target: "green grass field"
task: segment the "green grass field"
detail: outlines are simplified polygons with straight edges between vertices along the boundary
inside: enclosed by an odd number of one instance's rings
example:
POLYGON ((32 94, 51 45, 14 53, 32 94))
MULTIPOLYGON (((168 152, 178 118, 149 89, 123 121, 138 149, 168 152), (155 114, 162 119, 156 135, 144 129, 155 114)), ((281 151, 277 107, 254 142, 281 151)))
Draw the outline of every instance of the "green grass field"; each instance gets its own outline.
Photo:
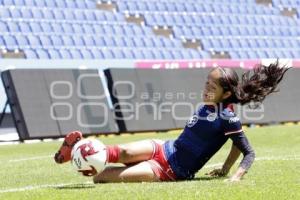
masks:
MULTIPOLYGON (((267 127, 246 129, 245 131, 251 143, 255 150, 257 159, 254 163, 251 169, 242 181, 238 183, 230 183, 224 182, 224 178, 215 179, 211 179, 204 175, 207 172, 212 169, 213 165, 224 161, 230 148, 231 142, 228 142, 209 162, 197 175, 195 180, 181 182, 159 183, 131 183, 109 184, 100 184, 94 185, 89 178, 81 176, 75 172, 70 164, 59 165, 55 164, 51 156, 57 150, 61 142, 46 142, 31 144, 5 145, 0 147, 0 200, 13 199, 81 199, 181 199, 215 199, 219 200, 246 199, 288 199, 295 200, 300 199, 300 125, 293 125, 291 126, 273 126, 267 127)), ((180 133, 178 132, 127 135, 110 137, 99 137, 105 144, 122 143, 150 138, 156 138, 167 139, 174 138, 180 133)), ((236 164, 231 171, 231 175, 236 168, 238 164, 236 164)))

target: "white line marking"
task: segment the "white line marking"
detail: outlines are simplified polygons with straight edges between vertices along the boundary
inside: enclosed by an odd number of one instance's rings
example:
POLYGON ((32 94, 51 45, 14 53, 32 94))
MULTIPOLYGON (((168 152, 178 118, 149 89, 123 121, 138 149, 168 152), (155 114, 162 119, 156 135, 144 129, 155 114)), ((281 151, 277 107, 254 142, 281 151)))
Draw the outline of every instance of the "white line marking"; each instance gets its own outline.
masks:
POLYGON ((54 156, 46 155, 48 156, 42 156, 30 157, 19 159, 12 159, 8 161, 9 163, 14 162, 19 162, 33 160, 37 160, 41 159, 50 158, 54 156))
POLYGON ((69 183, 53 184, 40 185, 34 186, 28 186, 20 188, 15 188, 0 190, 0 193, 4 193, 17 192, 33 190, 37 189, 50 188, 54 188, 67 186, 78 185, 86 185, 93 184, 93 182, 89 181, 88 182, 80 183, 69 183))
MULTIPOLYGON (((0 190, 0 193, 5 193, 16 192, 33 190, 45 188, 60 187, 73 185, 80 184, 84 184, 82 185, 89 184, 93 184, 93 182, 89 181, 90 182, 78 183, 69 183, 53 184, 49 184, 34 186, 28 186, 17 188, 13 188, 0 190)), ((300 155, 286 155, 288 156, 269 157, 260 157, 255 159, 256 161, 260 161, 279 160, 285 161, 290 160, 300 160, 300 155)), ((51 157, 49 156, 38 156, 40 157, 25 158, 21 160, 22 159, 14 160, 10 160, 13 162, 25 161, 30 160, 46 158, 51 157)), ((217 163, 213 164, 206 165, 202 168, 209 168, 218 167, 222 166, 223 163, 217 163)))

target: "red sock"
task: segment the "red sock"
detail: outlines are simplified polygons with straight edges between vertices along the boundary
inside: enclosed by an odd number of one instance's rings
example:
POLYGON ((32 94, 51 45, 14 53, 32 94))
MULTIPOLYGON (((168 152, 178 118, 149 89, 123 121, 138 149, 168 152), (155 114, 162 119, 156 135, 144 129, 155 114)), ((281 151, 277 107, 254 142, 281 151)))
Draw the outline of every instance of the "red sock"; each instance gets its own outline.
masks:
POLYGON ((120 153, 120 148, 116 145, 108 145, 106 149, 107 149, 107 162, 112 163, 117 163, 119 159, 120 153))

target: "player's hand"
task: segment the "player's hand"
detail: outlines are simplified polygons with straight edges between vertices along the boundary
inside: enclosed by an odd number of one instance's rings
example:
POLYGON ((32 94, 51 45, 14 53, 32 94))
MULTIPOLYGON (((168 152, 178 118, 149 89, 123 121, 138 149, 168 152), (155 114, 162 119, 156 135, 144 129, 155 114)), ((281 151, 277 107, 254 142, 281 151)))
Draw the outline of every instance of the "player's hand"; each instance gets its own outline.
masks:
POLYGON ((223 177, 227 175, 228 173, 228 171, 223 169, 224 168, 219 168, 221 169, 215 169, 205 174, 206 175, 213 177, 223 177))
POLYGON ((239 182, 241 179, 241 178, 234 176, 233 176, 229 178, 224 180, 224 182, 233 183, 239 182))

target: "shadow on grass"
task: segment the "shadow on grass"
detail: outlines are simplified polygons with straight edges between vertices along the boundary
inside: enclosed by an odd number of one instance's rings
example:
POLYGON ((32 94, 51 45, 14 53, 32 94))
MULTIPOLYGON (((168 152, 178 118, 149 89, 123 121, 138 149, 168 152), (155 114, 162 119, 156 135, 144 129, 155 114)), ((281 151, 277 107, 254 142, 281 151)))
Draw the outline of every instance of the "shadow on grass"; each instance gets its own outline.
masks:
POLYGON ((62 190, 69 190, 78 189, 82 189, 95 188, 95 185, 93 184, 71 184, 73 185, 59 186, 55 187, 55 189, 62 190))

